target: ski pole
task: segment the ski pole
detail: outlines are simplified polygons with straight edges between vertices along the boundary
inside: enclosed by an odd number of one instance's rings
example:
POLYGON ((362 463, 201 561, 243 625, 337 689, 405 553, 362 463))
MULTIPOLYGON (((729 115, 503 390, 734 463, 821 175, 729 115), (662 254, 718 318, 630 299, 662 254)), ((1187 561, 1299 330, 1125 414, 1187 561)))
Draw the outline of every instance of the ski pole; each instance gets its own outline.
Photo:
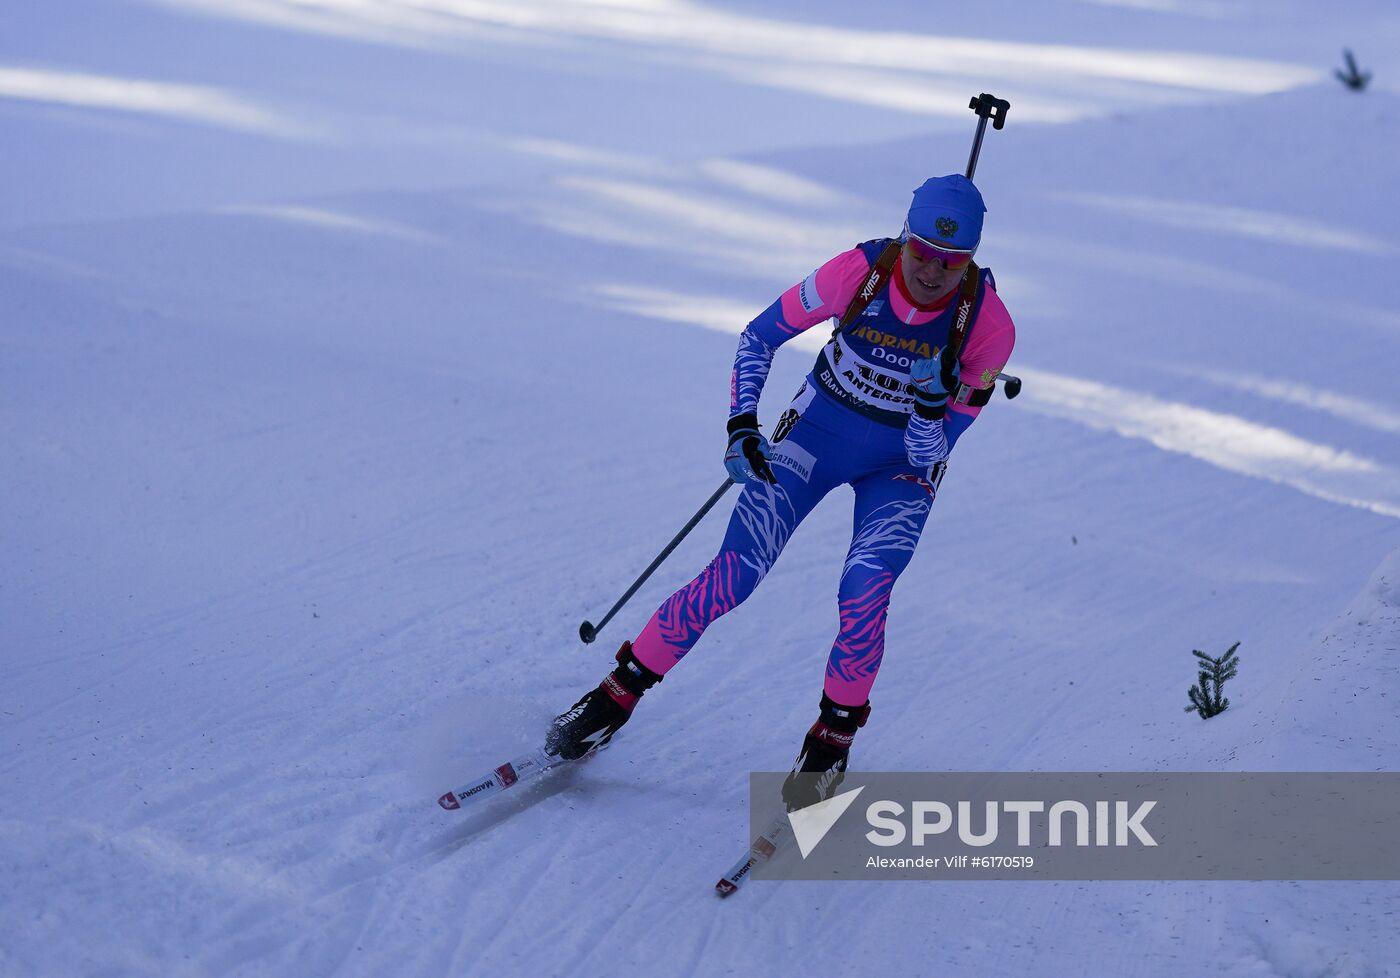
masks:
POLYGON ((587 620, 581 623, 579 633, 583 643, 592 643, 597 635, 666 558, 713 507, 734 483, 732 479, 726 479, 724 483, 715 491, 690 520, 650 564, 613 606, 596 626, 587 620))
POLYGON ((1004 127, 1006 114, 1009 110, 1009 101, 1000 99, 988 93, 983 93, 972 99, 969 106, 978 116, 979 120, 965 175, 969 181, 973 179, 987 123, 990 118, 994 129, 999 130, 1004 127))
MULTIPOLYGON (((979 157, 987 123, 991 119, 994 129, 1000 130, 1004 127, 1006 115, 1009 110, 1009 101, 997 98, 989 93, 983 93, 971 99, 969 107, 978 115, 979 119, 965 175, 970 181, 973 177, 979 157)), ((1013 399, 1021 392, 1022 382, 1019 378, 999 372, 997 379, 1003 381, 1005 397, 1013 399)))

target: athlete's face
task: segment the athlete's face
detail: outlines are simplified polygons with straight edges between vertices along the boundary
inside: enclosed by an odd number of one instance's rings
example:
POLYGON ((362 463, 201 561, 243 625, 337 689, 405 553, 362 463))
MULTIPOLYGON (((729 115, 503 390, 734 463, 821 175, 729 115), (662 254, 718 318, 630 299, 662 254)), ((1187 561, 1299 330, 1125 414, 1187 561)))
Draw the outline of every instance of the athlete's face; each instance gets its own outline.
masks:
POLYGON ((921 305, 931 305, 942 299, 957 287, 966 269, 965 263, 960 267, 947 267, 948 263, 936 257, 929 257, 926 249, 918 249, 915 242, 906 242, 902 250, 901 265, 904 283, 911 297, 921 305))

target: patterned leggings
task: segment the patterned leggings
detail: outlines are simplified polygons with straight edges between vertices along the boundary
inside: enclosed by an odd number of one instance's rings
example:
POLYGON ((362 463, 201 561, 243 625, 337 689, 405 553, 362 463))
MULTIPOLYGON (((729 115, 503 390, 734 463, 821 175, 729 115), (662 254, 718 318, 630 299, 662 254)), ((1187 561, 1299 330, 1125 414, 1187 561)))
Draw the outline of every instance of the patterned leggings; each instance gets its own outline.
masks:
POLYGON ((744 601, 772 567, 796 527, 831 489, 849 483, 855 491, 854 530, 838 591, 840 627, 827 663, 824 692, 840 705, 861 706, 867 701, 884 652, 884 627, 893 584, 909 562, 929 513, 936 489, 905 457, 902 431, 864 418, 805 385, 776 431, 792 426, 790 432, 773 446, 776 486, 752 480, 745 484, 734 509, 720 552, 695 579, 664 601, 632 645, 635 654, 650 670, 663 675, 689 652, 709 624, 744 601))

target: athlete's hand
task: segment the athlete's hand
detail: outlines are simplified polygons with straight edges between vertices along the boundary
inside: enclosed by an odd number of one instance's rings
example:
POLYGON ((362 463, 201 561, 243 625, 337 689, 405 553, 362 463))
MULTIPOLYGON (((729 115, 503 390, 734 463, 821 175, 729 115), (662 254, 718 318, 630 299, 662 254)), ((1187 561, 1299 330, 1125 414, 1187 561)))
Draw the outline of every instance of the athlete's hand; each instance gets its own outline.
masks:
POLYGON ((767 439, 760 433, 756 416, 752 412, 733 416, 728 423, 729 442, 723 463, 731 479, 740 484, 749 479, 758 479, 773 484, 777 483, 768 461, 773 455, 767 439))
POLYGON ((915 411, 918 416, 930 420, 942 419, 950 393, 957 388, 960 378, 960 364, 955 358, 949 367, 943 357, 916 359, 911 366, 911 383, 915 399, 915 411))

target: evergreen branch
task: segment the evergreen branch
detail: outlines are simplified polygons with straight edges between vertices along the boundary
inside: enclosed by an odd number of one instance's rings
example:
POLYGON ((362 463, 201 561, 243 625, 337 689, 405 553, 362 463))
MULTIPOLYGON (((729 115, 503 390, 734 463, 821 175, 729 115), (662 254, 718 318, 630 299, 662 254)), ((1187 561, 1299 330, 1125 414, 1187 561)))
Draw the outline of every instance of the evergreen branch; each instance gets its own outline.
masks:
POLYGON ((1198 659, 1198 682, 1187 691, 1191 705, 1184 708, 1184 712, 1197 711, 1204 720, 1227 710, 1230 700, 1223 695, 1224 682, 1236 677, 1239 661, 1237 651, 1240 643, 1236 642, 1219 657, 1212 657, 1199 650, 1193 650, 1193 655, 1198 659))

